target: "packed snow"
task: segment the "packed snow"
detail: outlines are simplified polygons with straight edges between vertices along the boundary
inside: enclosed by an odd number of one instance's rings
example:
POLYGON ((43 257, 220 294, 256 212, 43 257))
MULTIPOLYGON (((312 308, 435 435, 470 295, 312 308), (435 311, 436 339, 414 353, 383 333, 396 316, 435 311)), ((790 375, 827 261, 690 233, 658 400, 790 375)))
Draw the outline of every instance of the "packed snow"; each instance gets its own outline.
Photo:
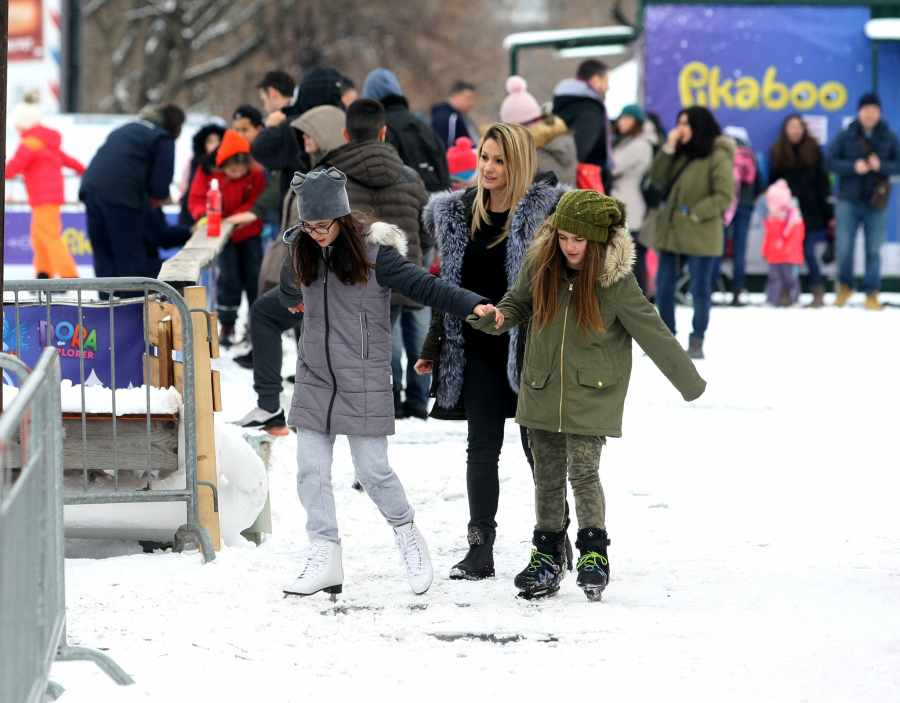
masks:
MULTIPOLYGON (((275 439, 269 472, 274 535, 260 546, 225 547, 208 566, 198 552, 143 554, 130 542, 70 544, 66 568, 69 642, 103 649, 135 679, 136 687, 118 688, 91 663, 54 663, 51 678, 67 687, 62 702, 347 700, 399 691, 427 700, 585 697, 615 700, 890 702, 900 701, 900 536, 897 531, 896 405, 900 390, 896 351, 900 346, 900 297, 883 313, 864 312, 860 295, 845 309, 714 308, 700 372, 710 382, 705 396, 687 405, 637 346, 622 438, 608 442, 600 470, 607 498, 612 581, 600 603, 589 603, 569 575, 559 595, 541 603, 517 600, 511 578, 526 564, 533 521, 533 485, 513 421, 508 423, 501 463, 501 491, 495 579, 475 583, 447 581, 448 570, 466 551, 465 423, 401 420, 390 445, 391 462, 402 479, 435 562, 436 580, 425 596, 410 593, 390 531, 367 496, 351 489, 353 470, 346 440, 336 444, 334 481, 344 554, 345 589, 334 604, 325 595, 283 599, 280 583, 300 570, 289 553, 305 547, 304 514, 295 492, 295 436, 275 439)), ((251 374, 224 358, 215 363, 223 374, 224 420, 235 420, 255 405, 251 374)), ((686 342, 692 311, 679 307, 680 338, 686 342)), ((292 372, 291 342, 285 337, 285 374, 292 372)))
MULTIPOLYGON (((84 402, 82 403, 82 384, 75 385, 71 380, 63 380, 60 385, 62 413, 82 413, 82 409, 89 414, 111 414, 113 405, 112 390, 97 384, 91 384, 88 378, 84 385, 84 402)), ((115 394, 116 416, 145 415, 147 411, 147 390, 146 385, 134 388, 117 389, 115 394)), ((165 389, 150 387, 150 413, 156 415, 175 415, 179 413, 183 401, 179 392, 173 387, 165 389)), ((7 385, 3 385, 4 402, 10 402, 18 392, 17 388, 7 385)))

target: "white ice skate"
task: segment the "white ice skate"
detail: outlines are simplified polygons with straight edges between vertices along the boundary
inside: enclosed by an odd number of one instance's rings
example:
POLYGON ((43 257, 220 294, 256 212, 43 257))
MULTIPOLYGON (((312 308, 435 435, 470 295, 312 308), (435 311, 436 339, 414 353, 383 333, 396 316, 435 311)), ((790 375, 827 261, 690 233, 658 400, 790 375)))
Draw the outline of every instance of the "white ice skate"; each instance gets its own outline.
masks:
POLYGON ((342 590, 343 574, 341 556, 341 546, 335 542, 324 540, 311 540, 306 555, 306 560, 304 568, 299 576, 284 583, 283 590, 285 594, 307 596, 322 591, 331 594, 340 594, 342 590))
POLYGON ((400 551, 401 559, 401 564, 405 567, 411 589, 417 595, 425 594, 433 580, 433 570, 427 546, 424 539, 413 522, 394 528, 395 536, 395 541, 400 551))

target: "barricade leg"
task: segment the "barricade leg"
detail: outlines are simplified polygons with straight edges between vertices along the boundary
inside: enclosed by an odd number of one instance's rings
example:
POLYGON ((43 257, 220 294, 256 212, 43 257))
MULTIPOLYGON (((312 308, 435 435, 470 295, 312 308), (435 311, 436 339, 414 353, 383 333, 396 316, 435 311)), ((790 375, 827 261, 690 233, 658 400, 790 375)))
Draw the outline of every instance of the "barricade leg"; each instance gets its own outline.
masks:
POLYGON ((119 685, 131 685, 135 683, 111 658, 96 650, 84 647, 73 647, 63 644, 58 647, 56 661, 92 661, 108 675, 119 685))

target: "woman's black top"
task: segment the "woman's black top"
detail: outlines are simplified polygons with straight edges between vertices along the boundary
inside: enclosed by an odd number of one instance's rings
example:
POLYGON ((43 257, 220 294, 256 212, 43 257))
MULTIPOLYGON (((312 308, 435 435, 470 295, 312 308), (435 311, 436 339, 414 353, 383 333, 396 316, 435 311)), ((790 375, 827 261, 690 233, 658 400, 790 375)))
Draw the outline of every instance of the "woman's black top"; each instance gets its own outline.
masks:
MULTIPOLYGON (((461 286, 489 299, 496 305, 508 291, 506 268, 507 239, 491 247, 502 233, 510 211, 501 213, 489 212, 491 223, 482 225, 475 233, 474 238, 468 242, 464 256, 461 273, 461 286)), ((500 372, 505 372, 508 354, 509 335, 492 336, 476 330, 469 325, 463 325, 463 334, 466 354, 486 361, 500 372)))

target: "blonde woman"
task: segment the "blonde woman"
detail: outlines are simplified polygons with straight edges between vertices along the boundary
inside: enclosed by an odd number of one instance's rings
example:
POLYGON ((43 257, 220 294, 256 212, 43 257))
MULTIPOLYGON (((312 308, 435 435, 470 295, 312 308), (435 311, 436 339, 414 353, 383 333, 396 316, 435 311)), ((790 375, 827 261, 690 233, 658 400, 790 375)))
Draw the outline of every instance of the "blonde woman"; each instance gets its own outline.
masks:
MULTIPOLYGON (((497 303, 514 284, 529 244, 546 218, 552 214, 563 191, 553 173, 537 173, 535 142, 526 128, 516 124, 491 124, 478 146, 477 185, 466 190, 439 195, 425 209, 425 227, 436 236, 441 258, 441 277, 452 284, 464 286, 497 303)), ((524 334, 517 329, 496 338, 479 333, 455 318, 437 313, 415 369, 421 374, 433 371, 431 396, 437 399, 430 416, 439 419, 468 420, 467 483, 470 514, 468 529, 469 553, 451 569, 450 579, 480 580, 494 575, 493 551, 499 495, 498 467, 506 417, 514 417, 517 400, 521 352, 524 348, 524 334)), ((526 442, 522 441, 530 463, 531 457, 526 442)))

